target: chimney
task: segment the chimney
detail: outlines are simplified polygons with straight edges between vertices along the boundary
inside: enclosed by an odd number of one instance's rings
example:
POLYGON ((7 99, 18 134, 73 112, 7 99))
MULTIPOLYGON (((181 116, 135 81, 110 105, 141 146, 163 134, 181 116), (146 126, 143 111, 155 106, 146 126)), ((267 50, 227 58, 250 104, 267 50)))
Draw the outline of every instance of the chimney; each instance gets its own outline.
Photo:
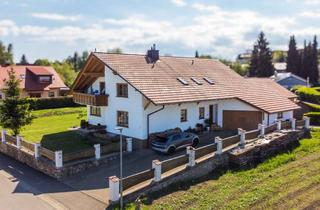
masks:
POLYGON ((159 61, 159 50, 156 50, 156 46, 154 43, 150 50, 147 51, 147 56, 150 63, 155 63, 158 59, 159 61))

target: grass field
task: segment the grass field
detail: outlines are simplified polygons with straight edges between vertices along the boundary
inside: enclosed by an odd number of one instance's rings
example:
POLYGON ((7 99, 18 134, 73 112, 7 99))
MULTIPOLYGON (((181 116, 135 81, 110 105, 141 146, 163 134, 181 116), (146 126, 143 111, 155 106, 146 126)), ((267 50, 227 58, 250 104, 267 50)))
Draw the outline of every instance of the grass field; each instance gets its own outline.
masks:
MULTIPOLYGON (((143 209, 244 209, 311 209, 320 208, 320 130, 313 130, 312 135, 312 139, 305 139, 300 141, 300 145, 292 151, 272 158, 252 169, 240 171, 220 171, 194 183, 181 183, 175 186, 172 186, 169 192, 164 192, 162 197, 156 194, 148 198, 143 199, 143 209)), ((135 205, 131 204, 126 208, 134 209, 135 205)))
POLYGON ((61 149, 66 153, 75 151, 81 149, 86 148, 89 146, 85 138, 73 131, 69 131, 68 129, 74 126, 79 126, 81 118, 79 118, 79 113, 83 113, 85 117, 86 107, 73 107, 71 108, 66 108, 52 109, 33 111, 33 115, 36 117, 33 121, 31 125, 25 126, 22 131, 22 135, 26 141, 34 143, 39 142, 45 147, 50 149, 54 151, 61 149))

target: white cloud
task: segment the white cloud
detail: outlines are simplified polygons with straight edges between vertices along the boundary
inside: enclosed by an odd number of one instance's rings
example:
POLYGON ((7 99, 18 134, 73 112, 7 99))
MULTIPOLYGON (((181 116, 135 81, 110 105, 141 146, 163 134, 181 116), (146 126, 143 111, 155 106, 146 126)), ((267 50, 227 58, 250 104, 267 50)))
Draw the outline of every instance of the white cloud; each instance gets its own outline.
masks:
POLYGON ((265 31, 270 43, 276 43, 270 47, 284 47, 283 42, 278 43, 271 38, 288 40, 289 35, 306 36, 320 33, 320 28, 313 27, 307 28, 296 23, 298 17, 277 17, 276 21, 271 17, 262 15, 256 12, 248 10, 232 11, 225 10, 215 5, 208 5, 196 3, 189 6, 195 10, 197 15, 189 20, 187 24, 178 24, 172 21, 164 21, 152 19, 148 17, 140 15, 135 15, 122 19, 109 18, 102 21, 101 23, 83 27, 67 25, 60 27, 51 28, 34 25, 18 25, 14 22, 9 20, 0 21, 0 35, 8 36, 12 35, 22 35, 37 41, 41 40, 58 42, 62 42, 69 45, 84 44, 96 47, 100 50, 104 50, 108 48, 119 47, 126 49, 138 49, 138 46, 145 46, 154 43, 183 47, 185 49, 201 49, 215 53, 213 54, 232 58, 238 53, 246 49, 251 48, 258 34, 261 30, 265 31))
POLYGON ((73 15, 69 16, 55 13, 32 13, 31 16, 36 18, 49 20, 62 21, 76 21, 81 19, 83 17, 80 15, 73 15))
POLYGON ((304 11, 299 14, 300 17, 311 18, 319 18, 320 16, 320 11, 304 11))
POLYGON ((307 4, 313 5, 318 4, 320 4, 320 0, 305 0, 303 1, 307 4))
POLYGON ((182 6, 186 6, 188 4, 184 1, 186 0, 171 0, 171 2, 177 6, 182 7, 182 6))

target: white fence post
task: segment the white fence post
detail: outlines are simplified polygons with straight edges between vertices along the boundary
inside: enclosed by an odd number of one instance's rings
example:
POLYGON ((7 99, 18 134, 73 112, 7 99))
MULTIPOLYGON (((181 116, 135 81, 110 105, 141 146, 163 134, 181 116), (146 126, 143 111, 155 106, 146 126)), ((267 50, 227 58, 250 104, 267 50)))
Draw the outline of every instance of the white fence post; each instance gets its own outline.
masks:
POLYGON ((16 138, 16 145, 19 150, 21 149, 21 136, 17 135, 16 138))
POLYGON ((260 124, 259 123, 258 128, 260 131, 260 135, 262 138, 265 134, 265 125, 264 124, 260 124))
POLYGON ((222 139, 219 137, 215 137, 215 142, 217 145, 217 150, 216 154, 221 155, 222 153, 222 139))
POLYGON ((56 151, 55 154, 55 164, 56 168, 62 168, 63 166, 63 153, 60 149, 60 151, 56 151))
POLYGON ((120 181, 118 177, 114 176, 110 176, 112 177, 109 177, 109 195, 110 201, 115 202, 119 200, 120 197, 119 190, 120 192, 119 187, 120 186, 119 183, 120 181))
POLYGON ((291 128, 294 132, 296 129, 296 120, 297 119, 293 118, 291 120, 291 128))
POLYGON ((126 139, 127 143, 127 150, 128 152, 132 152, 132 138, 128 138, 126 139))
POLYGON ((277 120, 277 131, 281 131, 281 120, 277 120))
POLYGON ((101 157, 101 148, 100 144, 94 144, 95 152, 95 156, 96 160, 99 160, 101 157))
POLYGON ((152 163, 152 167, 154 170, 154 181, 157 182, 161 181, 161 162, 158 160, 153 160, 152 163))
POLYGON ((6 141, 6 130, 4 129, 2 129, 1 134, 1 139, 4 144, 6 141))
POLYGON ((40 148, 41 144, 39 143, 35 143, 34 146, 34 155, 36 159, 40 157, 41 156, 40 153, 40 148))
POLYGON ((189 159, 188 166, 192 167, 195 166, 195 151, 193 147, 188 146, 187 149, 187 154, 189 155, 189 159))
POLYGON ((303 126, 307 129, 311 128, 310 127, 310 118, 308 117, 304 117, 305 125, 303 126))
POLYGON ((240 141, 239 145, 242 149, 245 145, 245 130, 241 129, 242 128, 238 128, 238 135, 240 135, 240 141))

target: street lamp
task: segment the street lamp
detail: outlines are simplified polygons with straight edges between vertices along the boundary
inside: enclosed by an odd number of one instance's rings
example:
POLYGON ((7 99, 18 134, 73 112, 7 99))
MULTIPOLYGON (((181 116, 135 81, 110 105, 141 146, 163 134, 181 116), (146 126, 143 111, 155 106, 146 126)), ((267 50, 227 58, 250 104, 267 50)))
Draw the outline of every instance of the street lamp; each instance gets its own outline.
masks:
POLYGON ((123 128, 121 127, 116 127, 115 130, 118 130, 120 133, 120 209, 122 210, 123 208, 123 184, 122 182, 123 176, 122 172, 123 174, 122 167, 123 169, 122 156, 122 134, 123 128))

